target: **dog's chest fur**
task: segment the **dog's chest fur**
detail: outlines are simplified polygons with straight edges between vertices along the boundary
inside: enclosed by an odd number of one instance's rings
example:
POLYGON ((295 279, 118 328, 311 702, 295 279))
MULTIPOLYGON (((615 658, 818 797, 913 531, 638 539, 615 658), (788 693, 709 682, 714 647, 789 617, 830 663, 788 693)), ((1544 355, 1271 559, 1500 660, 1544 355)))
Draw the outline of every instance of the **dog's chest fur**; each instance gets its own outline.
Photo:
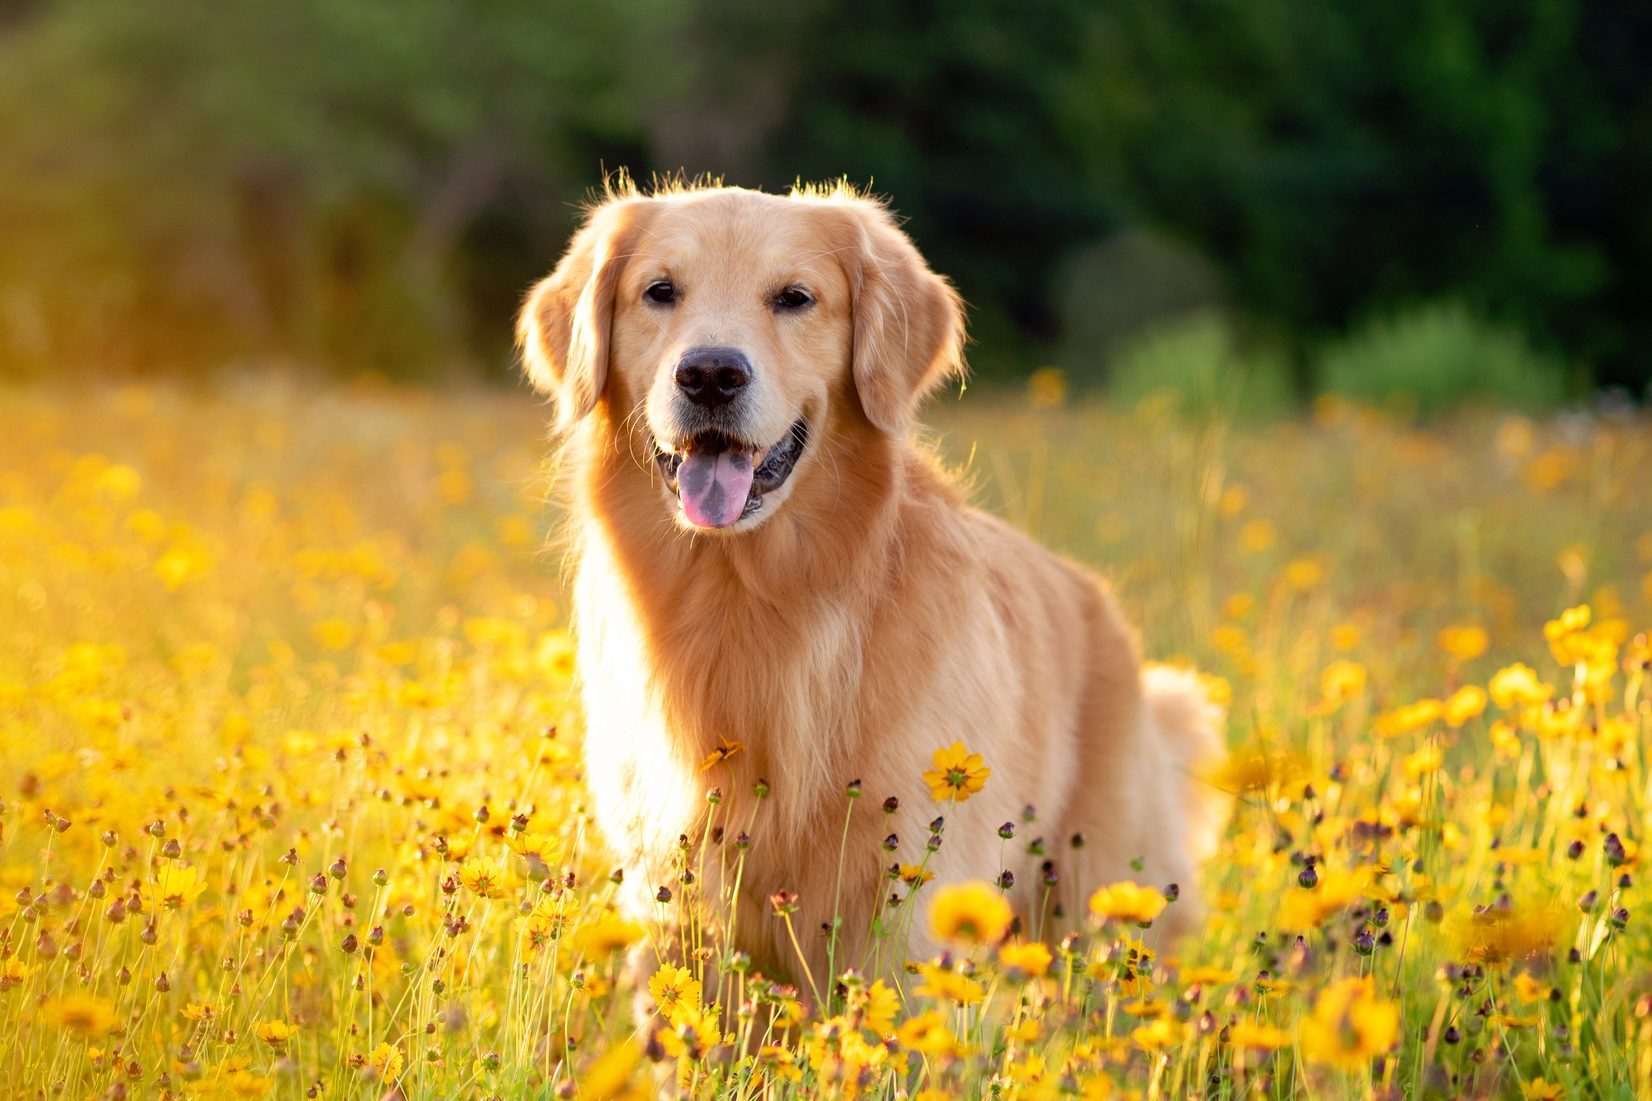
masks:
MULTIPOLYGON (((995 756, 995 781, 968 804, 937 806, 920 780, 934 750, 952 739, 983 746, 1028 722, 1029 686, 1005 664, 1008 646, 999 632, 946 630, 947 612, 973 624, 997 622, 998 605, 981 579, 954 572, 944 590, 922 593, 929 616, 911 616, 898 580, 885 589, 867 583, 782 605, 758 598, 737 576, 708 576, 706 562, 649 563, 647 594, 627 578, 639 567, 593 524, 580 537, 575 613, 587 719, 586 762, 599 825, 626 867, 625 902, 640 915, 659 915, 654 896, 661 886, 680 893, 684 838, 701 899, 720 900, 734 862, 733 840, 749 830, 740 891, 739 942, 762 966, 787 971, 794 955, 766 901, 772 891, 795 891, 803 897, 795 924, 820 964, 820 923, 840 913, 851 958, 858 958, 879 900, 907 889, 885 877, 890 864, 924 862, 931 818, 944 815, 946 843, 927 865, 942 880, 997 876, 1001 846, 980 844, 1030 803, 1057 810, 1071 777, 1036 763, 1051 751, 1043 728, 1022 761, 995 756), (744 747, 707 770, 701 764, 724 740, 744 747), (861 780, 863 796, 851 814, 844 787, 861 780), (751 794, 759 778, 770 792, 760 803, 751 794), (881 809, 891 794, 901 803, 892 816, 881 809), (892 834, 899 842, 892 852, 882 844, 892 834)), ((1022 885, 1035 883, 1036 865, 1015 860, 1015 847, 1005 855, 1022 885)), ((1069 722, 1033 707, 1037 727, 1069 722)), ((902 959, 908 928, 889 949, 902 959)))

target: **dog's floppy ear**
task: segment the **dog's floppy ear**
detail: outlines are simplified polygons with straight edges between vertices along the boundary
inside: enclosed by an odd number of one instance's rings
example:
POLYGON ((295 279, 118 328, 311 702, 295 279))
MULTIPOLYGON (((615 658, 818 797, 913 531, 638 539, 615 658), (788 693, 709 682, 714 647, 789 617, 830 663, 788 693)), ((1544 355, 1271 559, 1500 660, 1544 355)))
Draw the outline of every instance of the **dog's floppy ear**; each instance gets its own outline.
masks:
POLYGON ((575 236, 552 274, 530 290, 518 319, 517 336, 525 374, 537 389, 552 396, 556 402, 558 428, 564 430, 594 409, 606 383, 615 287, 638 222, 639 200, 615 200, 596 209, 575 236))
POLYGON ((839 251, 849 278, 853 303, 853 380, 864 414, 873 425, 892 436, 906 434, 920 401, 949 377, 962 373, 964 330, 963 303, 951 284, 931 271, 909 238, 880 204, 861 197, 842 202, 848 240, 839 251))

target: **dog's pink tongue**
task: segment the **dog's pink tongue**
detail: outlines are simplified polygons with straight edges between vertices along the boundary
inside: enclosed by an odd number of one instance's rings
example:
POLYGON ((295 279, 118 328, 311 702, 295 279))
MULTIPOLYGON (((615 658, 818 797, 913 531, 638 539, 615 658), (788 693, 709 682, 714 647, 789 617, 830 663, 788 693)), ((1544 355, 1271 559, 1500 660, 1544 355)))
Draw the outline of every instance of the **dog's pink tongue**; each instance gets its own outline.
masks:
POLYGON ((685 455, 677 473, 679 493, 685 515, 694 525, 710 528, 726 527, 741 518, 754 476, 751 454, 741 450, 727 450, 718 452, 692 451, 685 455))

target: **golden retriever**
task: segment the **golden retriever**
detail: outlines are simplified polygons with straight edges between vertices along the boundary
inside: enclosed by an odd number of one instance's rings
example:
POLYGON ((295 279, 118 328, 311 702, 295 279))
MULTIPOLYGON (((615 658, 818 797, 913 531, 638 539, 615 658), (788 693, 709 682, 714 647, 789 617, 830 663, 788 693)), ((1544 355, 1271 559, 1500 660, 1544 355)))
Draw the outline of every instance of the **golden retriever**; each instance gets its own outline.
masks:
POLYGON ((1056 902, 1071 916, 1096 885, 1127 878, 1181 891, 1159 925, 1185 929, 1198 912, 1194 868, 1219 829, 1218 810, 1190 775, 1196 761, 1218 752, 1220 717, 1190 674, 1142 669, 1131 634, 1101 580, 964 501, 932 456, 912 440, 920 400, 962 369, 963 319, 959 295, 930 269, 883 205, 840 186, 778 195, 727 187, 678 187, 647 195, 625 186, 594 207, 554 272, 530 292, 518 324, 527 376, 554 399, 564 450, 588 778, 598 824, 624 861, 626 905, 645 922, 675 910, 686 890, 706 901, 693 921, 717 921, 738 886, 734 940, 765 973, 802 975, 786 926, 771 910, 771 894, 796 892, 794 924, 808 973, 922 958, 936 950, 921 910, 931 886, 901 912, 884 897, 908 894, 888 866, 924 862, 940 883, 1014 878, 1011 897, 1023 919, 1044 929, 1056 902), (937 749, 959 742, 983 756, 991 778, 965 802, 936 804, 921 778, 937 749), (851 813, 845 791, 855 781, 868 800, 851 813))

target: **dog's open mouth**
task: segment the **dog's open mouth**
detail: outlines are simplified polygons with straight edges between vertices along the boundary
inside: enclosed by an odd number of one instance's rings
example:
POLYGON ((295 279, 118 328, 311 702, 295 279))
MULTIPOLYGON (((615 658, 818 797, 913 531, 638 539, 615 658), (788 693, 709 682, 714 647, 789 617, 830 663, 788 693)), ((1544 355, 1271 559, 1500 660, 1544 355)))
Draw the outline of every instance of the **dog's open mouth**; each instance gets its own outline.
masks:
POLYGON ((765 494, 784 485, 802 454, 808 438, 808 424, 800 418, 775 444, 758 448, 721 432, 706 432, 669 447, 656 440, 656 460, 668 488, 679 498, 684 516, 697 527, 724 528, 761 509, 765 494))

